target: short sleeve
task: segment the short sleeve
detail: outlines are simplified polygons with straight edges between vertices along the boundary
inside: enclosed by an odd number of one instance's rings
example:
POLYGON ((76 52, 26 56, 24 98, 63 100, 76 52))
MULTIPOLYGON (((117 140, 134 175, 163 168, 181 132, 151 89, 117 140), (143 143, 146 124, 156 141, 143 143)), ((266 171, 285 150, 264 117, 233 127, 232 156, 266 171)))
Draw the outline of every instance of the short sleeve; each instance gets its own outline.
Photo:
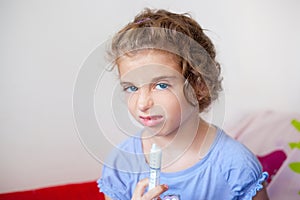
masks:
POLYGON ((267 172, 263 172, 260 177, 255 183, 255 184, 252 185, 252 188, 251 186, 246 194, 244 199, 252 199, 256 194, 256 193, 262 189, 263 189, 263 182, 268 178, 268 174, 267 172))
POLYGON ((258 160, 254 154, 244 146, 241 144, 236 145, 238 148, 233 151, 231 157, 232 157, 228 163, 225 175, 234 199, 241 200, 251 200, 256 194, 259 191, 263 188, 263 182, 267 179, 268 175, 267 172, 262 172, 262 168, 258 160))
POLYGON ((131 189, 127 187, 131 184, 122 181, 125 180, 129 180, 126 174, 119 171, 106 166, 103 166, 102 175, 102 177, 98 179, 97 183, 100 190, 100 192, 102 192, 109 197, 114 200, 121 200, 130 199, 130 197, 126 195, 130 194, 129 190, 131 189))
POLYGON ((103 167, 102 174, 101 178, 97 182, 101 192, 108 196, 112 199, 117 200, 126 200, 131 199, 131 196, 138 181, 144 177, 145 177, 149 169, 147 165, 145 165, 145 158, 143 154, 136 150, 137 143, 137 139, 132 138, 127 140, 114 149, 106 159, 103 167))

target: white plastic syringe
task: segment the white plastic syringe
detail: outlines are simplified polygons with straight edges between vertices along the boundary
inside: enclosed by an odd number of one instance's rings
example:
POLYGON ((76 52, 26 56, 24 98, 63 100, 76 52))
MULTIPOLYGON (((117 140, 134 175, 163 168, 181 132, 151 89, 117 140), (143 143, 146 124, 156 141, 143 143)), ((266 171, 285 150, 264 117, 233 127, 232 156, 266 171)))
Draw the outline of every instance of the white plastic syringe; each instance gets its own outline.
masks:
POLYGON ((150 190, 156 186, 160 184, 160 176, 161 164, 162 152, 160 148, 155 144, 152 144, 152 147, 150 153, 149 160, 150 172, 149 185, 148 190, 150 190))

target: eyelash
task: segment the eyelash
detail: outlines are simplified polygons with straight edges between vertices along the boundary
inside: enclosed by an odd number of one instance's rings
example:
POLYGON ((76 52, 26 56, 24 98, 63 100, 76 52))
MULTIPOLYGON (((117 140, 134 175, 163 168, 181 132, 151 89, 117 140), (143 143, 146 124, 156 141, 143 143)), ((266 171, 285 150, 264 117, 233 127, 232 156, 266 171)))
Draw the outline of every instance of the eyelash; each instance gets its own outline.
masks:
POLYGON ((134 86, 127 86, 128 87, 124 87, 123 91, 124 89, 125 92, 132 93, 138 90, 138 88, 134 86))
MULTIPOLYGON (((154 89, 160 90, 164 90, 169 88, 170 86, 169 84, 165 83, 157 83, 155 84, 154 85, 154 89)), ((133 93, 137 91, 139 88, 135 86, 126 86, 128 87, 124 87, 123 90, 124 91, 129 93, 133 93)))
POLYGON ((169 84, 165 83, 157 83, 156 85, 155 83, 155 88, 159 90, 164 90, 169 88, 171 86, 169 84), (159 86, 161 88, 156 88, 159 86))

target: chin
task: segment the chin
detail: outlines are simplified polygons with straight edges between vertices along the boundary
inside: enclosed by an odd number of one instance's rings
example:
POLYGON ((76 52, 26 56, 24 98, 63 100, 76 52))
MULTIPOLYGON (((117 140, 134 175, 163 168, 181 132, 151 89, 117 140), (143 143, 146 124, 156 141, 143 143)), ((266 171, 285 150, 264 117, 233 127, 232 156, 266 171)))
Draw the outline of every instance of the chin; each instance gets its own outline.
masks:
POLYGON ((150 134, 154 136, 161 137, 174 136, 177 134, 178 128, 170 130, 166 130, 166 127, 157 128, 149 127, 145 127, 145 130, 150 134))

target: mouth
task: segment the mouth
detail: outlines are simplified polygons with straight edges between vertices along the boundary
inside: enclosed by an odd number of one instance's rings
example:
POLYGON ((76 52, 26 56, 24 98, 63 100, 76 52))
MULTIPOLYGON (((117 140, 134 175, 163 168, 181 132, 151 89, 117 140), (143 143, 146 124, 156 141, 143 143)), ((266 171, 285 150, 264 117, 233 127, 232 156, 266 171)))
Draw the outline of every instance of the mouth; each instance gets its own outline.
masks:
POLYGON ((162 115, 155 115, 151 116, 139 116, 140 122, 145 126, 146 126, 150 127, 155 126, 161 123, 164 119, 162 115))

